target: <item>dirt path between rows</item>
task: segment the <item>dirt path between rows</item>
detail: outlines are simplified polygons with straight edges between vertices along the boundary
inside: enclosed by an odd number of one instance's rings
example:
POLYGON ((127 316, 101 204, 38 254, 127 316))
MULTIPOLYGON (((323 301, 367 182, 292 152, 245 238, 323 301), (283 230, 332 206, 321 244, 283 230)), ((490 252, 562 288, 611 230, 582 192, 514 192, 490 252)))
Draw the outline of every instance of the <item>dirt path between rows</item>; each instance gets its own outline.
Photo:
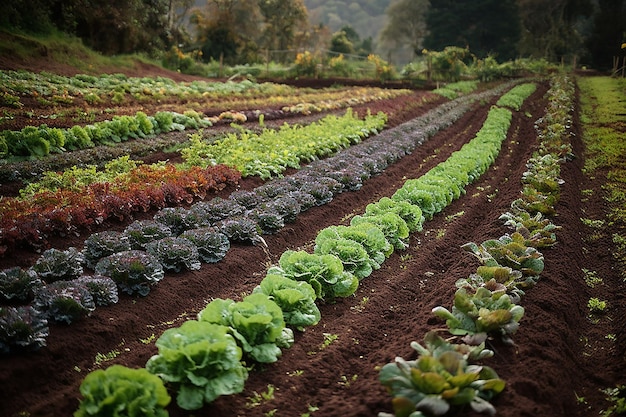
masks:
MULTIPOLYGON (((342 416, 376 416, 379 411, 391 412, 391 398, 378 381, 378 368, 399 356, 409 359, 416 358, 409 342, 421 341, 426 332, 446 325, 430 313, 435 305, 450 307, 457 279, 467 277, 478 265, 478 261, 458 248, 465 243, 499 237, 508 231, 497 218, 509 209, 510 203, 519 195, 525 164, 537 145, 534 121, 544 113, 547 84, 543 82, 519 113, 515 113, 509 135, 494 166, 459 199, 425 225, 425 230, 412 236, 409 249, 395 252, 378 271, 362 281, 355 296, 320 306, 322 322, 296 335, 295 346, 285 350, 277 363, 253 367, 243 393, 221 398, 192 414, 170 405, 170 416, 264 416, 297 417, 305 415, 329 417, 342 416), (274 398, 251 407, 250 396, 267 391, 269 385, 274 386, 274 398), (325 334, 338 335, 336 340, 322 349, 325 334)), ((156 350, 154 344, 140 342, 191 319, 213 298, 239 299, 259 283, 269 265, 274 264, 285 250, 309 247, 321 228, 346 223, 352 215, 362 213, 368 203, 392 194, 408 178, 418 178, 472 138, 485 119, 490 103, 479 103, 451 127, 439 133, 380 175, 367 181, 360 191, 340 193, 330 204, 308 210, 277 234, 266 236, 268 252, 257 246, 233 245, 224 260, 195 271, 166 276, 145 298, 123 297, 117 305, 96 310, 91 317, 68 326, 52 325, 47 347, 35 352, 0 359, 0 383, 3 393, 0 416, 69 417, 78 406, 80 382, 93 367, 94 356, 117 350, 121 354, 105 365, 117 363, 140 368, 156 350)), ((538 284, 521 301, 527 311, 515 336, 515 347, 492 342, 496 357, 484 360, 507 382, 506 390, 492 401, 500 417, 597 415, 603 405, 598 387, 612 386, 624 369, 623 361, 610 371, 605 359, 624 352, 606 352, 598 348, 590 359, 580 336, 593 331, 622 334, 619 329, 594 327, 587 319, 587 290, 580 270, 597 258, 592 251, 583 251, 582 237, 586 232, 579 220, 583 216, 580 190, 590 186, 581 175, 581 158, 562 165, 562 177, 565 181, 555 223, 565 226, 558 234, 558 246, 544 251, 546 268, 538 284), (584 397, 588 404, 579 404, 576 396, 584 397)), ((580 135, 574 137, 576 155, 583 155, 580 135)), ((242 181, 242 189, 258 185, 257 180, 242 181)), ((458 415, 473 416, 467 409, 458 415)))

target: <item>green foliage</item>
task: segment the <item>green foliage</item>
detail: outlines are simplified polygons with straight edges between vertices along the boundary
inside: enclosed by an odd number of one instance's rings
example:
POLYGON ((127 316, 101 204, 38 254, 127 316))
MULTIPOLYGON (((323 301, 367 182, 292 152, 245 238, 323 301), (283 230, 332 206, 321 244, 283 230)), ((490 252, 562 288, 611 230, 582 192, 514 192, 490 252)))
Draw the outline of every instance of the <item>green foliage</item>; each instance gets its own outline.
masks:
MULTIPOLYGON (((369 262, 372 269, 379 269, 381 265, 385 260, 393 251, 393 247, 387 240, 382 230, 374 223, 369 223, 365 222, 363 223, 347 226, 331 226, 324 229, 319 232, 315 240, 316 245, 320 244, 320 250, 326 240, 343 238, 355 241, 363 246, 369 258, 369 262)), ((345 265, 343 269, 348 270, 345 265)))
POLYGON ((374 203, 370 203, 366 207, 365 215, 373 215, 382 214, 388 212, 393 212, 400 216, 405 222, 410 232, 422 231, 423 223, 425 219, 419 206, 411 204, 407 201, 395 201, 388 197, 384 197, 374 203))
POLYGON ((360 224, 374 224, 382 231, 386 239, 395 249, 402 250, 408 248, 409 228, 404 219, 394 212, 390 211, 378 214, 370 214, 366 213, 362 215, 357 215, 352 218, 350 222, 351 226, 357 226, 360 224))
POLYGON ((304 281, 309 283, 315 291, 316 297, 329 301, 337 297, 346 297, 353 294, 356 290, 359 282, 357 277, 345 270, 342 261, 336 256, 329 254, 325 255, 300 251, 287 250, 281 256, 279 260, 279 266, 270 267, 267 272, 269 274, 277 274, 298 281, 304 281))
POLYGON ((513 303, 505 290, 497 289, 492 291, 485 287, 478 287, 475 291, 462 287, 456 291, 452 311, 440 306, 434 308, 432 313, 445 320, 450 332, 454 335, 472 335, 478 340, 483 340, 489 335, 499 335, 505 343, 512 344, 511 335, 515 333, 519 326, 519 321, 525 312, 523 307, 513 303))
POLYGON ((243 391, 248 372, 241 362, 242 350, 237 344, 228 327, 201 321, 187 320, 179 327, 166 330, 155 342, 159 352, 148 360, 145 367, 151 373, 156 375, 173 386, 177 393, 176 400, 178 406, 185 410, 196 410, 201 408, 204 403, 210 403, 220 396, 235 394, 243 391))
POLYGON ((400 357, 382 367, 378 378, 393 396, 392 403, 396 417, 443 416, 468 404, 476 412, 494 415, 496 410, 489 401, 504 389, 506 383, 499 378, 495 371, 489 367, 469 364, 470 360, 474 360, 489 356, 494 353, 484 349, 484 344, 474 348, 466 345, 454 345, 444 340, 433 332, 429 332, 425 337, 425 347, 414 341, 410 346, 418 352, 417 360, 407 361, 400 357))
POLYGON ((131 295, 136 294, 143 296, 147 295, 150 290, 150 286, 160 281, 164 276, 163 266, 159 262, 157 258, 143 251, 137 250, 130 250, 128 251, 119 252, 103 258, 96 265, 95 270, 96 274, 106 276, 112 278, 116 283, 121 291, 131 295))
POLYGON ((9 307, 0 307, 0 353, 20 352, 26 350, 36 350, 46 345, 46 339, 49 333, 48 322, 44 315, 33 307, 29 306, 9 307))
POLYGON ((81 383, 80 390, 82 397, 78 410, 72 415, 76 417, 166 417, 170 414, 165 410, 171 399, 161 379, 142 368, 133 369, 120 365, 113 365, 105 369, 100 369, 90 372, 81 383))
POLYGON ((526 242, 523 236, 516 232, 511 235, 505 235, 497 239, 488 239, 479 246, 472 242, 462 245, 462 248, 476 256, 485 266, 501 266, 510 267, 521 272, 526 277, 536 280, 544 268, 544 264, 543 255, 535 248, 531 246, 526 246, 526 242))
POLYGON ((536 83, 524 83, 516 86, 500 97, 496 103, 499 106, 512 108, 514 110, 519 111, 525 99, 529 97, 536 89, 536 83))
POLYGON ((342 149, 359 142, 364 138, 379 131, 384 125, 386 118, 385 114, 368 115, 362 120, 349 109, 343 116, 327 116, 317 122, 304 126, 295 126, 283 125, 279 130, 265 129, 259 134, 248 131, 238 134, 229 134, 223 139, 211 143, 203 141, 200 134, 190 135, 190 145, 180 151, 187 166, 207 166, 220 163, 235 167, 241 172, 243 177, 257 175, 264 179, 279 176, 288 168, 300 168, 300 161, 310 161, 333 154, 342 149))
POLYGON ((212 323, 230 327, 232 333, 246 355, 255 361, 263 363, 271 363, 277 361, 282 354, 281 347, 290 347, 294 342, 292 330, 286 327, 281 308, 267 295, 262 292, 249 295, 239 302, 228 299, 216 299, 209 303, 197 316, 200 321, 212 323))
POLYGON ((315 290, 309 283, 302 281, 296 281, 280 275, 271 274, 267 274, 263 279, 258 286, 254 288, 253 293, 262 293, 267 295, 281 308, 286 325, 299 330, 304 330, 305 327, 317 324, 321 318, 321 314, 315 302, 316 298, 315 290))
POLYGON ((373 269, 369 256, 362 244, 354 240, 338 237, 333 232, 325 233, 321 231, 316 238, 315 253, 321 255, 333 255, 340 259, 345 271, 352 274, 360 280, 368 276, 372 273, 373 269))

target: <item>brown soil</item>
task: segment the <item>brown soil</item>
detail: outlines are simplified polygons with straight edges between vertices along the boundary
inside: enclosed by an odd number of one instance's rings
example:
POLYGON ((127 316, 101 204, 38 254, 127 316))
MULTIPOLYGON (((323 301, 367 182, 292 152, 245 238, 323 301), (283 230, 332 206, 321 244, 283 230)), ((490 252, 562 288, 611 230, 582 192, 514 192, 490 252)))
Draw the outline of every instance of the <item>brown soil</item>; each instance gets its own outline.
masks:
MULTIPOLYGON (((274 416, 376 416, 379 411, 391 412, 391 398, 378 380, 378 368, 397 357, 416 358, 409 342, 422 340, 426 332, 446 326, 430 312, 437 305, 451 307, 455 280, 466 277, 478 267, 478 261, 458 247, 470 240, 477 243, 509 232, 497 218, 509 209, 510 203, 519 195, 525 163, 537 145, 533 122, 543 115, 547 86, 544 82, 514 117, 508 137, 494 166, 459 199, 425 225, 425 230, 412 236, 409 250, 394 253, 379 270, 363 280, 355 296, 320 306, 322 322, 297 335, 294 346, 285 350, 277 363, 252 367, 244 393, 220 398, 193 414, 178 409, 173 398, 169 411, 171 416, 264 416, 276 409, 274 416), (250 396, 267 391, 270 384, 275 388, 274 398, 251 408, 250 396), (336 340, 323 349, 324 334, 339 335, 336 340)), ((364 211, 366 204, 392 194, 408 178, 419 177, 471 139, 486 117, 489 106, 477 104, 475 109, 375 178, 368 180, 360 191, 340 194, 329 204, 308 210, 277 234, 266 236, 267 252, 259 246, 233 245, 224 260, 196 271, 166 276, 145 298, 123 296, 115 306, 97 309, 92 316, 69 326, 51 325, 48 346, 35 352, 0 358, 1 416, 69 416, 76 410, 80 397, 78 388, 85 375, 94 368, 94 356, 117 350, 121 354, 103 366, 115 363, 141 368, 156 351, 154 344, 140 342, 194 316, 213 298, 239 299, 253 289, 285 250, 310 246, 318 231, 364 211)), ((599 174, 594 181, 581 174, 584 152, 579 131, 572 139, 577 159, 563 164, 561 176, 565 181, 554 222, 563 227, 558 233, 558 245, 544 251, 545 269, 537 286, 527 292, 521 301, 526 311, 511 347, 494 340, 488 342, 496 356, 485 360, 507 383, 506 390, 492 401, 499 416, 591 416, 608 407, 600 390, 624 382, 624 289, 612 265, 610 235, 588 244, 584 237, 590 233, 581 223, 579 218, 602 219, 599 174), (609 312, 593 324, 586 306, 591 292, 584 282, 582 268, 597 271, 604 281, 599 298, 610 301, 609 312), (598 190, 592 197, 583 201, 581 190, 598 190), (615 343, 604 337, 610 334, 618 336, 615 343)), ((426 108, 417 108, 391 121, 392 125, 422 113, 426 108)), ((259 185, 259 180, 242 180, 240 187, 246 189, 259 185)), ((33 254, 14 254, 9 262, 19 263, 33 254)), ((391 102, 382 102, 371 110, 392 110, 391 102)), ((62 246, 79 245, 79 239, 58 243, 62 246)), ((459 410, 457 415, 476 416, 470 410, 459 410)))

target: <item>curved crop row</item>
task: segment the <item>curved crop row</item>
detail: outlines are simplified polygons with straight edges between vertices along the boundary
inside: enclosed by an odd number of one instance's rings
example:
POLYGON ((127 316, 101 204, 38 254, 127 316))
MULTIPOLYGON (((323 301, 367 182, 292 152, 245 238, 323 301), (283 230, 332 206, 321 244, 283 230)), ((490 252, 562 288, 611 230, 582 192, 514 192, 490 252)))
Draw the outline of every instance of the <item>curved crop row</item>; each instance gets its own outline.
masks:
MULTIPOLYGON (((88 267, 93 268, 100 259, 129 249, 131 238, 139 248, 151 240, 166 239, 168 245, 177 245, 178 251, 168 251, 168 246, 163 246, 161 252, 180 254, 184 259, 192 260, 194 250, 176 241, 171 241, 172 235, 190 237, 198 246, 202 245, 206 263, 220 260, 228 248, 229 240, 260 242, 259 227, 263 233, 272 233, 281 228, 299 210, 290 210, 295 196, 299 201, 298 205, 302 211, 311 205, 322 204, 332 199, 333 195, 344 190, 357 190, 368 177, 379 174, 390 164, 407 154, 438 131, 450 125, 471 107, 474 98, 467 97, 452 103, 447 103, 404 125, 381 133, 332 157, 313 162, 289 177, 272 181, 258 188, 253 192, 234 192, 228 200, 203 202, 188 210, 180 208, 166 208, 156 214, 154 221, 131 226, 126 233, 109 235, 96 234, 86 240, 81 259, 58 250, 51 254, 60 259, 61 271, 66 270, 68 265, 75 265, 74 271, 82 267, 80 262, 85 261, 88 267), (209 219, 209 225, 221 220, 221 230, 204 230, 198 222, 202 218, 209 219), (192 233, 195 228, 205 238, 199 239, 184 235, 192 233), (229 234, 228 239, 224 240, 224 234, 229 234), (241 216, 245 213, 254 217, 241 216), (276 206, 277 201, 284 206, 276 206)), ((136 283, 140 292, 163 277, 163 268, 150 266, 159 263, 148 262, 145 269, 137 269, 138 275, 146 277, 143 284, 139 282, 124 283, 124 288, 132 288, 136 283)), ((507 86, 479 94, 478 98, 486 98, 497 94, 507 86)), ((23 321, 27 326, 33 322, 31 318, 24 316, 23 321)), ((127 257, 128 261, 144 259, 135 257, 127 257)), ((6 280, 10 285, 20 279, 6 280)), ((19 318, 13 318, 11 322, 20 322, 19 318)))
POLYGON ((29 126, 19 131, 12 131, 8 130, 0 131, 0 159, 19 157, 43 158, 52 153, 61 153, 103 145, 115 146, 115 144, 132 139, 144 139, 158 134, 175 130, 195 129, 203 127, 211 126, 211 122, 194 111, 188 111, 183 114, 172 112, 159 112, 150 117, 143 112, 137 112, 135 116, 116 116, 111 120, 99 122, 85 126, 76 125, 68 129, 50 128, 44 124, 37 126, 29 126))
MULTIPOLYGON (((543 254, 537 249, 550 247, 556 243, 555 231, 559 228, 543 215, 547 208, 553 209, 558 198, 560 163, 565 161, 571 150, 566 131, 550 137, 545 136, 554 126, 566 122, 571 115, 562 113, 558 108, 571 108, 573 91, 562 78, 554 77, 549 100, 554 107, 546 109, 546 117, 539 122, 548 119, 553 121, 538 128, 541 144, 527 165, 529 170, 523 174, 524 193, 522 197, 511 204, 511 211, 499 216, 513 232, 496 239, 490 239, 478 245, 471 242, 462 247, 476 256, 483 265, 467 278, 459 279, 451 311, 441 306, 433 308, 433 314, 445 320, 450 334, 454 337, 464 336, 461 343, 452 343, 450 339, 439 336, 437 330, 426 333, 424 346, 414 341, 411 345, 418 353, 417 360, 407 361, 399 357, 381 369, 380 380, 393 397, 392 404, 396 417, 419 416, 442 416, 453 407, 468 403, 474 411, 495 415, 495 409, 488 401, 504 389, 505 384, 489 366, 472 364, 494 355, 492 351, 485 349, 487 337, 500 337, 506 343, 512 343, 511 336, 518 328, 525 309, 518 304, 526 290, 534 286, 543 270, 543 254)), ((380 413, 380 417, 391 417, 389 413, 380 413)))
MULTIPOLYGON (((271 290, 279 284, 279 291, 288 291, 284 279, 305 288, 300 290, 290 288, 293 300, 303 300, 302 311, 313 315, 313 320, 305 323, 317 323, 315 313, 310 304, 311 295, 328 298, 352 294, 358 285, 358 281, 371 273, 371 262, 382 262, 393 250, 392 246, 403 247, 402 241, 408 234, 407 219, 413 231, 420 229, 423 218, 419 206, 391 199, 376 205, 371 205, 365 215, 353 219, 354 227, 341 236, 340 229, 334 228, 321 231, 316 240, 316 248, 313 254, 289 251, 284 253, 279 266, 270 268, 266 277, 255 292, 238 303, 231 300, 214 299, 199 315, 197 320, 189 320, 179 327, 167 330, 157 341, 159 352, 148 361, 146 368, 171 384, 177 390, 177 404, 184 409, 197 409, 217 396, 241 392, 247 374, 233 364, 232 360, 246 356, 249 360, 272 362, 278 359, 281 347, 288 347, 293 341, 292 333, 286 331, 284 320, 270 319, 274 310, 272 298, 278 292, 271 290), (227 345, 221 341, 218 346, 213 334, 221 334, 226 330, 222 327, 209 327, 209 324, 227 326, 238 347, 227 357, 221 353, 227 345), (260 314, 270 314, 262 326, 258 321, 256 334, 249 339, 241 334, 252 324, 252 312, 257 321, 260 314), (210 379, 203 365, 217 360, 231 365, 220 366, 221 372, 211 374, 210 379), (184 360, 190 350, 200 348, 203 353, 189 361, 184 360), (229 317, 237 317, 235 311, 245 310, 243 321, 235 321, 229 317), (219 382, 226 378, 233 383, 225 386, 219 382), (262 353, 266 348, 273 352, 269 357, 262 353), (201 328, 207 333, 205 337, 199 336, 201 328), (365 263, 370 267, 363 270, 359 266, 365 263), (268 294, 264 293, 264 286, 270 289, 268 294), (223 388, 216 391, 218 385, 223 388)), ((501 129, 494 134, 501 142, 506 135, 506 129, 501 129)), ((486 125, 509 123, 502 120, 494 121, 494 115, 486 125)), ((89 396, 89 403, 93 408, 98 403, 93 396, 89 396)), ((457 184, 452 177, 445 177, 452 184, 457 184)), ((480 140, 484 142, 487 135, 482 133, 480 140)), ((492 109, 493 114, 497 114, 499 109, 492 109)), ((107 402, 106 397, 96 399, 107 402)), ((293 304, 288 311, 293 312, 293 304)), ((125 384, 121 382, 121 390, 125 384)))

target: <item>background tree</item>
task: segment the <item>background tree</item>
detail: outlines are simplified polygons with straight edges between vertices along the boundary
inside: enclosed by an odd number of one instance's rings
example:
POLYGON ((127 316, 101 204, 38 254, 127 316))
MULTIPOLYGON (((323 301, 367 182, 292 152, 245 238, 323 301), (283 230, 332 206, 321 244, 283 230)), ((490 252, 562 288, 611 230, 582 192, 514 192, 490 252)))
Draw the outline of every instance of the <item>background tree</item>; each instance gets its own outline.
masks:
POLYGON ((354 45, 347 35, 345 31, 341 30, 334 33, 331 40, 330 50, 338 54, 354 54, 354 45))
MULTIPOLYGON (((286 51, 295 47, 294 43, 297 31, 302 29, 307 24, 308 20, 307 10, 301 0, 259 0, 258 5, 264 21, 263 26, 262 36, 260 40, 261 47, 271 50, 286 51)), ((287 55, 280 53, 279 58, 287 57, 287 55)))
POLYGON ((379 36, 382 44, 392 49, 396 49, 408 46, 411 50, 413 55, 411 59, 418 55, 423 48, 423 42, 427 32, 426 15, 430 6, 430 0, 394 0, 385 11, 387 18, 387 24, 381 32, 379 36))
POLYGON ((622 0, 599 0, 598 10, 593 21, 593 28, 591 36, 588 38, 587 45, 590 51, 590 62, 594 68, 603 69, 612 69, 613 57, 624 57, 625 50, 620 47, 626 40, 626 2, 622 0))
POLYGON ((581 25, 593 12, 591 0, 553 0, 548 2, 543 0, 519 0, 520 16, 523 28, 523 34, 519 46, 519 53, 523 56, 538 58, 545 58, 551 61, 557 61, 565 57, 584 54, 584 42, 581 32, 581 25))
POLYGON ((429 33, 424 40, 424 45, 427 49, 442 50, 447 46, 469 47, 470 51, 480 58, 493 54, 500 60, 508 60, 516 57, 521 28, 516 0, 474 0, 470 2, 461 0, 431 0, 431 5, 426 18, 429 33))
POLYGON ((223 59, 226 64, 252 63, 260 58, 254 55, 256 48, 256 39, 261 30, 262 17, 256 0, 208 0, 206 6, 202 8, 195 8, 192 12, 191 23, 193 27, 196 41, 203 53, 203 59, 206 61, 223 59))

